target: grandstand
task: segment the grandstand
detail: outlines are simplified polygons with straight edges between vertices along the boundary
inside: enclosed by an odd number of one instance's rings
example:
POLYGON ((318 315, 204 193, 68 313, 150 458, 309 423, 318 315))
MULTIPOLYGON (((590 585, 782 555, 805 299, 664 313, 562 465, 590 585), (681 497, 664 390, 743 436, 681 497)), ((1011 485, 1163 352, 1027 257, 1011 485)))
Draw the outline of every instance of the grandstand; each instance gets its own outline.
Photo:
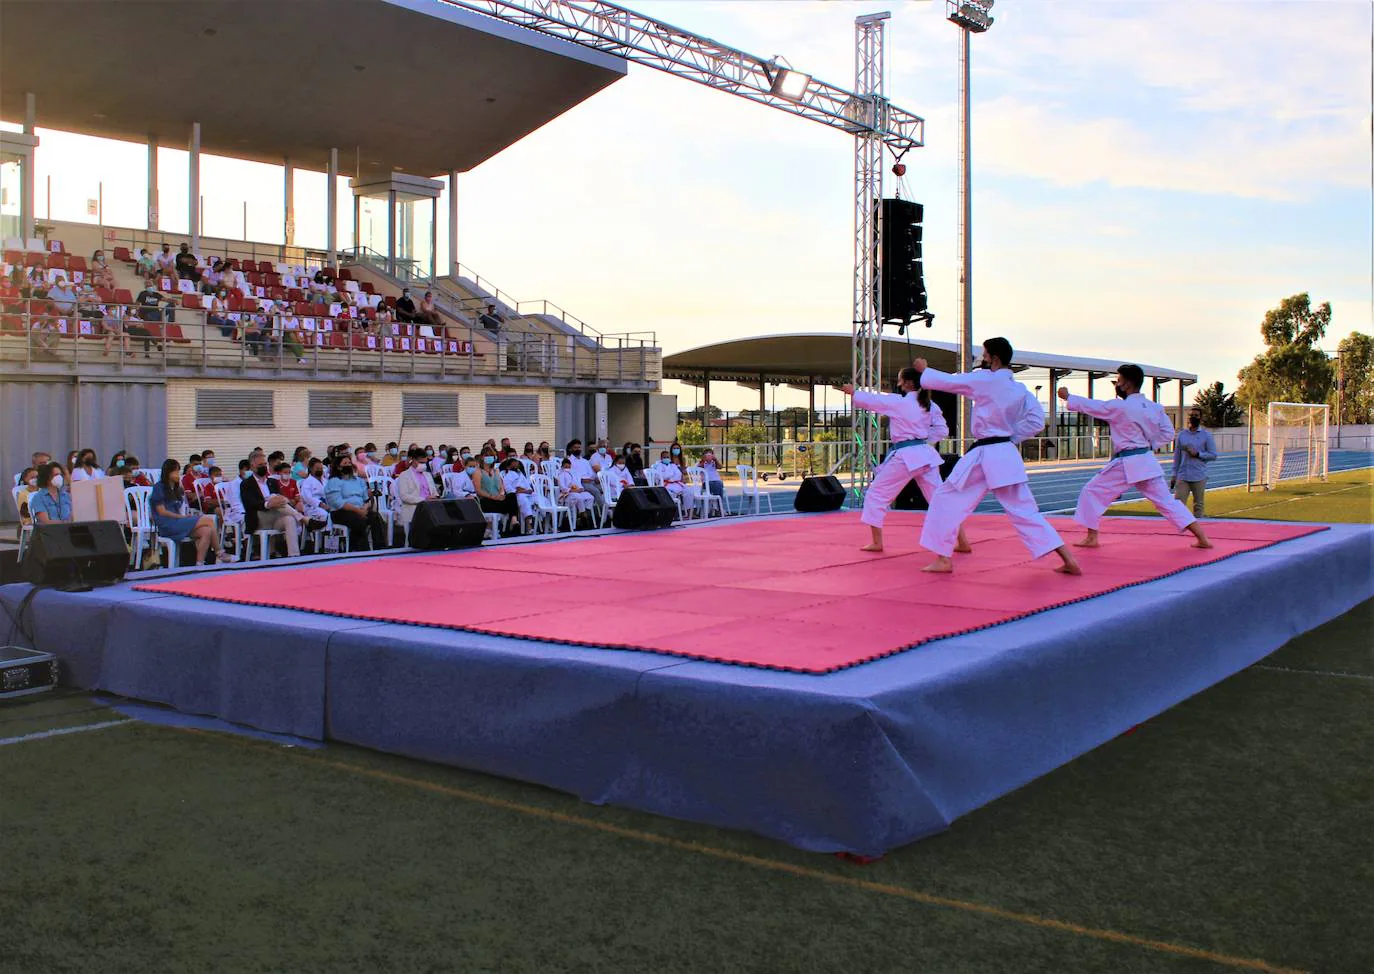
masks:
MULTIPOLYGON (((23 133, 3 133, 6 195, 20 205, 0 226, 4 280, 0 288, 1 470, 18 471, 34 449, 94 448, 101 457, 123 448, 144 457, 183 456, 212 442, 227 456, 270 442, 279 446, 407 439, 479 443, 485 440, 650 439, 649 421, 661 379, 661 355, 652 330, 608 336, 546 300, 521 302, 457 262, 459 176, 625 75, 621 59, 427 0, 369 0, 343 5, 320 2, 78 2, 0 6, 0 115, 23 122, 23 133), (293 170, 309 160, 335 177, 342 148, 354 197, 352 236, 328 221, 326 247, 296 247, 289 205, 283 243, 202 237, 195 206, 188 214, 189 234, 160 231, 156 164, 158 144, 191 145, 187 199, 199 198, 201 150, 283 166, 288 199, 293 170), (33 168, 38 126, 148 143, 150 185, 147 228, 49 222, 35 230, 33 168), (159 72, 180 80, 156 100, 124 98, 105 82, 125 69, 123 51, 159 50, 159 72), (293 57, 289 65, 255 52, 264 36, 307 36, 328 57, 293 57), (154 304, 136 264, 141 252, 178 254, 183 244, 195 263, 180 274, 157 266, 154 304), (449 189, 449 261, 438 266, 437 200, 449 189), (64 70, 52 72, 41 37, 64 36, 64 70), (433 300, 418 319, 395 309, 408 287, 417 306, 430 291, 433 300), (352 393, 345 411, 325 407, 343 389, 352 393), (319 98, 282 98, 288 90, 327 93, 319 98), (232 90, 234 98, 203 98, 206 90, 232 90), (247 416, 231 404, 259 403, 247 416), (64 280, 80 300, 65 300, 64 280)), ((324 210, 337 213, 336 179, 330 178, 324 210)), ((6 495, 0 520, 17 515, 6 495)))

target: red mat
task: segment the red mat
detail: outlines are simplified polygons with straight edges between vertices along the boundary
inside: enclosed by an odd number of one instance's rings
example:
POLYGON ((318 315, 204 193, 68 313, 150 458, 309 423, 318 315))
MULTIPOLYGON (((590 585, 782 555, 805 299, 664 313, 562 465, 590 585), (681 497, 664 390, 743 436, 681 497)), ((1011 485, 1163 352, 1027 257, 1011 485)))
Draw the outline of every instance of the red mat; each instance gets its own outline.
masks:
MULTIPOLYGON (((896 512, 888 519, 886 552, 877 555, 857 550, 869 537, 856 512, 797 519, 727 523, 703 529, 613 535, 570 541, 342 562, 269 571, 230 571, 135 587, 147 591, 381 621, 424 625, 602 648, 641 650, 713 661, 811 673, 831 672, 945 638, 1006 622, 1324 530, 1320 527, 1248 522, 1208 522, 1215 549, 1200 551, 1158 519, 1124 519, 1107 522, 1101 549, 1077 552, 1085 574, 1074 578, 1054 572, 1054 556, 1032 563, 1004 516, 974 516, 966 525, 975 552, 957 557, 955 575, 922 574, 931 557, 916 544, 923 514, 896 512)), ((1082 532, 1066 519, 1052 519, 1066 540, 1082 532)))

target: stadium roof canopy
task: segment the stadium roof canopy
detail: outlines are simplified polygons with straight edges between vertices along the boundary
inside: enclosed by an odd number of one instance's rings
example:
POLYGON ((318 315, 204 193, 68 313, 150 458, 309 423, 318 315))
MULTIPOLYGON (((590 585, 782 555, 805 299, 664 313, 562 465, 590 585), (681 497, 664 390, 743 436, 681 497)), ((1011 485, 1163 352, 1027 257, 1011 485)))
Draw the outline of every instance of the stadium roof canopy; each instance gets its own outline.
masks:
POLYGON ((137 142, 156 137, 163 146, 186 147, 192 123, 201 122, 201 151, 280 165, 286 156, 297 166, 324 170, 329 148, 339 148, 341 171, 352 176, 358 157, 364 181, 399 171, 426 177, 469 170, 625 75, 625 60, 432 0, 20 0, 0 3, 0 114, 13 121, 25 117, 25 93, 34 93, 39 126, 137 142))
MULTIPOLYGON (((850 381, 852 336, 846 333, 802 333, 748 337, 701 346, 664 357, 663 377, 698 385, 708 379, 757 385, 762 375, 764 383, 798 385, 837 385, 850 381)), ((918 357, 925 357, 933 367, 948 371, 956 367, 957 345, 925 339, 910 330, 911 340, 894 335, 884 335, 883 362, 891 373, 918 357)), ((1054 369, 1060 373, 1111 374, 1128 359, 1099 359, 1019 350, 1015 350, 1015 369, 1054 369)), ((1181 380, 1184 385, 1196 383, 1198 375, 1137 362, 1148 376, 1162 381, 1181 380)))

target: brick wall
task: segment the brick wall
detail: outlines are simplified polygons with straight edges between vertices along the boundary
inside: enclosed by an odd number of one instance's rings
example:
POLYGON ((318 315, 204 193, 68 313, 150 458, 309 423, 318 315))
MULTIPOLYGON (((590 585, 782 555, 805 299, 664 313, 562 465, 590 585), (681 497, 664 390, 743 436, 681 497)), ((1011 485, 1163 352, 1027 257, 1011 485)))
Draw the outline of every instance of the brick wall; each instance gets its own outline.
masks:
POLYGON ((167 439, 169 454, 182 460, 209 447, 215 450, 221 466, 233 464, 255 446, 284 451, 289 457, 297 445, 307 445, 315 454, 322 454, 329 445, 347 441, 355 447, 371 441, 381 446, 397 438, 401 422, 402 391, 457 392, 459 396, 459 427, 451 428, 406 426, 399 439, 403 447, 412 441, 437 446, 440 442, 479 448, 484 439, 509 437, 518 449, 527 441, 554 440, 554 395, 552 390, 494 386, 468 387, 382 383, 337 384, 290 379, 273 382, 257 380, 167 380, 167 439), (196 428, 196 388, 235 389, 273 389, 274 428, 196 428), (368 428, 309 427, 308 391, 313 388, 337 391, 342 388, 372 392, 372 426, 368 428), (485 395, 489 393, 537 393, 539 397, 539 426, 485 426, 485 395))

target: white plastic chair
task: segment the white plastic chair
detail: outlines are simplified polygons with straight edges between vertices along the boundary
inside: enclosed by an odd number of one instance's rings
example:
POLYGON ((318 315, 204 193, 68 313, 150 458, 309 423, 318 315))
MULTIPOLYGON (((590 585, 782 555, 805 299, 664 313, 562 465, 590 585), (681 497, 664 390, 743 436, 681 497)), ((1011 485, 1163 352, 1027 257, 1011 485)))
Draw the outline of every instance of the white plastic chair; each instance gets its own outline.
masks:
POLYGON ((335 525, 327 512, 325 526, 309 532, 309 537, 313 553, 318 554, 323 553, 323 539, 327 536, 332 536, 339 539, 339 551, 347 553, 350 549, 350 535, 348 530, 344 525, 335 525))
POLYGON ((463 491, 461 486, 463 481, 469 479, 464 476, 460 477, 459 473, 449 470, 442 475, 442 481, 444 496, 456 498, 463 496, 470 497, 474 496, 471 492, 463 491))
POLYGON ((740 480, 740 486, 741 514, 745 509, 745 505, 752 500, 753 506, 753 513, 757 514, 761 513, 761 503, 767 501, 769 513, 773 513, 772 502, 772 497, 768 492, 761 489, 758 482, 756 469, 752 465, 736 464, 736 470, 740 480))
POLYGON ((611 519, 620 493, 624 489, 619 480, 612 478, 609 471, 602 471, 597 474, 604 500, 602 505, 599 525, 604 528, 611 519))
POLYGON ((378 501, 378 512, 385 522, 386 526, 386 537, 387 546, 391 545, 394 535, 395 514, 398 503, 395 494, 395 480, 392 476, 383 475, 378 477, 368 478, 369 490, 375 490, 379 492, 378 501))
POLYGON ((552 533, 557 534, 562 517, 566 515, 569 531, 575 531, 575 520, 570 507, 558 503, 556 482, 545 474, 534 474, 530 479, 535 492, 534 496, 536 516, 536 531, 540 531, 547 517, 550 523, 552 533))
POLYGON ((522 465, 525 474, 528 478, 538 472, 535 462, 523 457, 517 458, 522 465))
POLYGON ((556 481, 556 480, 561 469, 561 465, 560 461, 553 459, 541 461, 540 467, 542 474, 556 481))
POLYGON ((700 466, 687 467, 687 472, 690 482, 697 492, 697 512, 699 517, 710 518, 713 505, 717 512, 717 516, 724 517, 725 513, 723 496, 711 493, 708 489, 704 471, 700 466))
MULTIPOLYGON (((647 466, 643 469, 646 485, 650 487, 667 487, 662 474, 651 466, 647 466)), ((672 496, 678 509, 678 519, 684 519, 685 513, 683 496, 681 493, 675 494, 670 491, 670 496, 672 496)))
MULTIPOLYGON (((21 514, 21 524, 18 541, 18 558, 21 562, 33 528, 31 517, 26 520, 21 514)), ((22 489, 17 483, 20 475, 16 475, 16 485, 12 490, 12 497, 17 513, 20 505, 19 495, 22 489)))
POLYGON ((150 543, 160 545, 165 551, 164 566, 170 568, 177 568, 177 542, 158 536, 151 512, 150 498, 153 488, 140 486, 126 487, 124 491, 126 513, 129 521, 131 538, 131 564, 135 570, 141 570, 144 548, 150 543))
POLYGON ((239 558, 246 541, 242 509, 239 496, 239 481, 223 481, 213 487, 220 506, 219 529, 219 537, 221 548, 226 547, 226 535, 232 530, 234 539, 233 550, 235 557, 239 558))

